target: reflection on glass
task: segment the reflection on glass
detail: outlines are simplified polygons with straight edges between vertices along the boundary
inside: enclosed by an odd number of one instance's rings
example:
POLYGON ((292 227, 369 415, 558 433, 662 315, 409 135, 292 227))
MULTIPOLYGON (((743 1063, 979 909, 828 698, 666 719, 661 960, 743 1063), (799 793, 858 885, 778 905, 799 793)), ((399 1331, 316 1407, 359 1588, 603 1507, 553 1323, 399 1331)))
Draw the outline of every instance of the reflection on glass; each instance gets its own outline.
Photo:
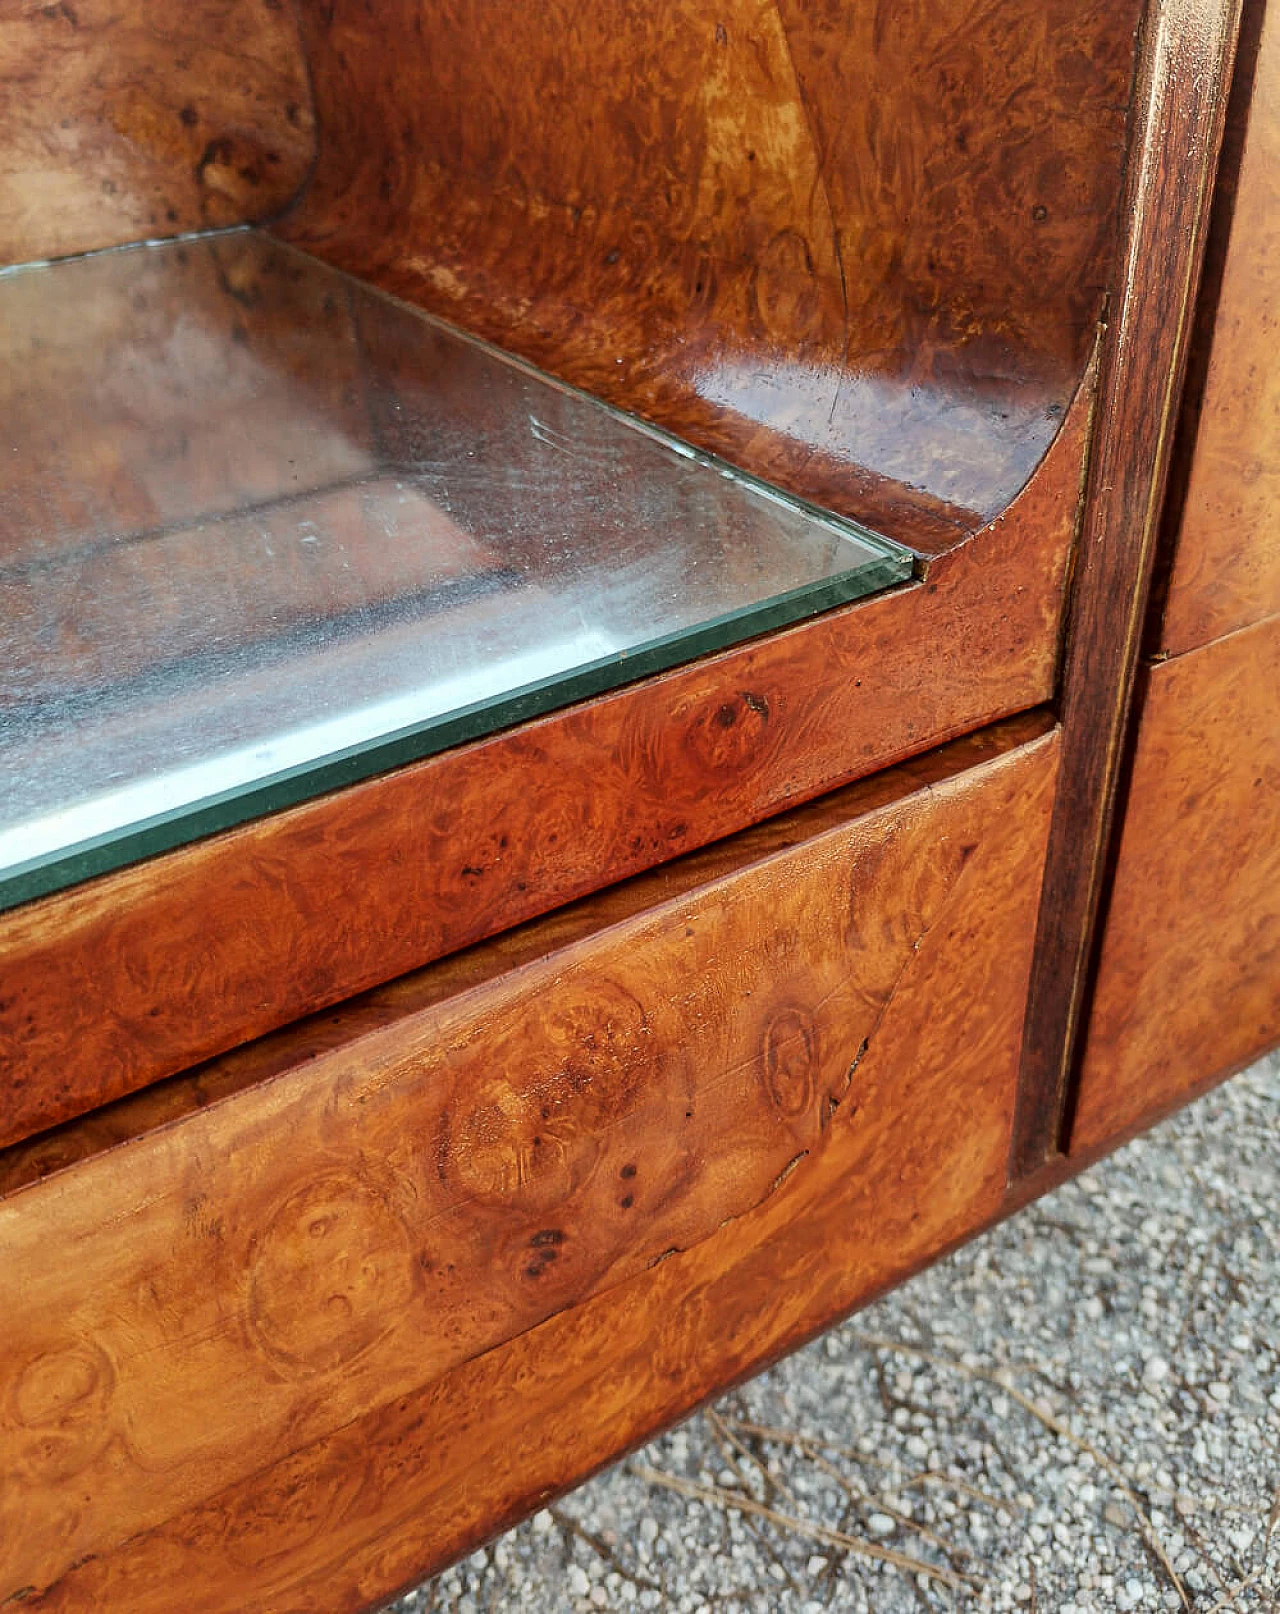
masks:
POLYGON ((908 553, 872 535, 798 506, 255 232, 238 231, 106 254, 0 276, 0 396, 9 450, 0 500, 0 902, 3 906, 867 593, 909 575, 908 553))

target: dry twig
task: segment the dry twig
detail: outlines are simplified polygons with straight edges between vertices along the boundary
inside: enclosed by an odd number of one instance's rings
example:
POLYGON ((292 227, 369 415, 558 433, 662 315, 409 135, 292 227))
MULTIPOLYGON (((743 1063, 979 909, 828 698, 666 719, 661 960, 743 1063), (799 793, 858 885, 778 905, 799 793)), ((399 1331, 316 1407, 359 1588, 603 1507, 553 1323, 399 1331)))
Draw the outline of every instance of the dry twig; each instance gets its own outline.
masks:
POLYGON ((742 1481, 745 1490, 751 1495, 751 1489, 740 1466, 731 1453, 736 1452, 750 1462, 763 1478, 766 1498, 772 1492, 782 1495, 794 1508, 800 1505, 796 1497, 778 1477, 770 1472, 766 1464, 747 1446, 714 1409, 707 1409, 704 1416, 717 1440, 726 1454, 732 1467, 742 1481))
POLYGON ((974 1380, 990 1383, 1009 1397, 1052 1432, 1089 1455, 1109 1476, 1130 1502, 1141 1533, 1167 1574, 1184 1608, 1190 1612, 1192 1605, 1185 1587, 1162 1544, 1128 1477, 1115 1461, 1074 1431, 1050 1410, 1010 1383, 1006 1376, 989 1369, 972 1368, 960 1361, 941 1356, 914 1346, 878 1336, 856 1334, 856 1342, 868 1349, 899 1352, 974 1380))
POLYGON ((632 1465, 632 1472, 647 1483, 657 1484, 689 1498, 761 1517, 795 1534, 828 1545, 841 1547, 864 1557, 891 1565, 913 1575, 921 1575, 953 1589, 976 1588, 980 1585, 973 1577, 942 1568, 838 1530, 781 1513, 750 1496, 706 1486, 637 1463, 632 1465))
MULTIPOLYGON (((819 1449, 846 1458, 861 1465, 874 1467, 898 1476, 902 1473, 901 1466, 860 1452, 856 1448, 834 1442, 824 1437, 734 1418, 732 1425, 742 1433, 798 1448, 819 1449)), ((953 1475, 922 1469, 897 1481, 898 1488, 903 1490, 925 1484, 933 1484, 971 1498, 996 1510, 1004 1509, 1010 1512, 1025 1512, 1022 1504, 1011 1498, 998 1498, 953 1475)))
POLYGON ((1230 1590, 1208 1610, 1206 1614, 1218 1614, 1227 1609, 1238 1609, 1237 1598, 1248 1590, 1260 1580, 1263 1571, 1259 1568, 1243 1578, 1235 1588, 1230 1590))
POLYGON ((893 1506, 880 1495, 857 1489, 834 1465, 830 1463, 812 1446, 801 1441, 798 1448, 814 1465, 827 1474, 864 1512, 879 1511, 934 1545, 954 1561, 962 1552, 934 1531, 893 1506))

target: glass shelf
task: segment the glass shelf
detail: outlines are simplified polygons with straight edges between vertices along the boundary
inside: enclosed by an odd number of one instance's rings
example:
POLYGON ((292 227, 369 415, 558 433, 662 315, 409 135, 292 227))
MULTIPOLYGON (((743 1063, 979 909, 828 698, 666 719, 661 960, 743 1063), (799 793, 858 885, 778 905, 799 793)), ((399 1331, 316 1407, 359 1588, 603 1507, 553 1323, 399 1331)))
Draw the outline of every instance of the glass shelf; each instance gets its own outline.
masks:
POLYGON ((7 442, 0 500, 0 907, 5 907, 871 593, 910 576, 910 552, 856 526, 806 507, 254 231, 238 230, 11 271, 0 277, 0 377, 7 442))

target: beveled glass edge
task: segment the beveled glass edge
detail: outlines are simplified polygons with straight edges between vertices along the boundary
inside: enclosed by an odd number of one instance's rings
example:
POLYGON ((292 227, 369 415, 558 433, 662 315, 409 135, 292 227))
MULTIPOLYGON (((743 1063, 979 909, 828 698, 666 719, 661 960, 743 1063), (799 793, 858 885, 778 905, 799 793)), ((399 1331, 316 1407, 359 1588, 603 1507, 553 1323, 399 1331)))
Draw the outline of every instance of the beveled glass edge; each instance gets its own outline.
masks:
POLYGON ((716 454, 699 448, 646 418, 628 412, 540 368, 524 358, 380 286, 341 269, 310 252, 254 226, 250 225, 203 233, 209 236, 248 233, 259 235, 279 251, 311 263, 370 296, 381 299, 526 376, 542 386, 577 399, 626 428, 659 443, 679 457, 691 461, 765 499, 843 538, 853 537, 866 546, 894 558, 905 557, 913 567, 916 555, 909 548, 852 518, 843 516, 768 482, 716 454))
POLYGON ((15 866, 0 874, 0 913, 13 908, 371 778, 470 741, 484 739, 529 720, 746 642, 911 580, 915 560, 909 551, 885 544, 894 550, 830 578, 798 587, 735 612, 725 614, 561 674, 554 674, 489 701, 482 701, 311 762, 298 765, 246 788, 239 787, 15 866))
POLYGON ((286 245, 272 236, 260 225, 242 223, 222 226, 210 226, 165 236, 149 237, 47 258, 25 260, 0 266, 0 280, 67 264, 123 254, 131 251, 184 245, 241 234, 256 233, 268 238, 275 244, 286 245))

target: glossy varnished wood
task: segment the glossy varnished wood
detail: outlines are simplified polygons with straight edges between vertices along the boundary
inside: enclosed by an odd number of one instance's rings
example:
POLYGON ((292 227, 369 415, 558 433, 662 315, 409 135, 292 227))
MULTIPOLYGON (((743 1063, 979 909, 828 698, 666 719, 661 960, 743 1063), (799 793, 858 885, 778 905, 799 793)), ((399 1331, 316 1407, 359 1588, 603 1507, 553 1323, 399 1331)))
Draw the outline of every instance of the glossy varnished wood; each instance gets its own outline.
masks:
POLYGON ((1121 272, 1102 352, 1097 435, 1091 452, 1062 681, 1063 749, 1060 786, 1049 847, 1023 1055, 1024 1066, 1010 1167, 1012 1177, 1037 1170, 1059 1147, 1079 1033, 1148 593, 1190 323, 1208 224, 1208 204, 1223 126, 1240 0, 1167 0, 1149 11, 1143 42, 1131 153, 1123 206, 1126 223, 1121 272))
POLYGON ((465 7, 413 7, 303 7, 326 139, 290 237, 503 340, 565 374, 806 492, 878 520, 934 557, 917 586, 626 693, 293 811, 0 918, 0 1048, 6 1060, 0 1142, 35 1132, 513 923, 1051 694, 1090 392, 1088 377, 1046 454, 1089 345, 1112 229, 1136 6, 1072 5, 1061 17, 1000 0, 963 17, 921 5, 868 15, 737 6, 716 27, 691 10, 607 27, 603 17, 538 15, 515 61, 505 26, 465 7), (541 120, 547 92, 559 84, 582 118, 541 120), (1015 130, 1024 162, 1000 165, 1015 130), (564 84, 565 38, 577 55, 564 84))
POLYGON ((713 12, 691 0, 653 10, 545 4, 512 29, 505 10, 474 0, 301 0, 299 8, 322 129, 316 173, 282 232, 321 256, 481 333, 577 384, 789 488, 936 554, 1001 512, 1039 460, 1088 357, 1112 249, 1139 1, 903 0, 895 6, 731 0, 713 12))
POLYGON ((1147 631, 1150 652, 1070 1147, 1083 1155, 1136 1128, 1280 1040, 1280 614, 1279 486, 1274 472, 1280 449, 1279 394, 1271 381, 1268 337, 1280 313, 1274 164, 1280 127, 1280 30, 1275 6, 1247 9, 1211 249, 1211 275, 1199 315, 1200 368, 1183 406, 1181 498, 1167 514, 1166 594, 1147 631))
POLYGON ((293 16, 278 0, 66 0, 49 4, 6 4, 0 20, 0 265, 64 256, 138 240, 267 217, 283 208, 304 180, 315 152, 314 122, 307 73, 293 16))
POLYGON ((1047 699, 1053 688, 1058 625, 1092 394, 1086 385, 1033 483, 978 541, 936 561, 921 582, 604 698, 412 766, 0 915, 0 1143, 42 1130, 340 999, 969 729, 1047 699))
POLYGON ((10 1156, 0 1219, 13 1293, 2 1324, 0 1591, 46 1609, 168 1609, 177 1583, 190 1609, 365 1608, 793 1343, 995 1213, 1001 1202, 1031 930, 1054 774, 1056 732, 1034 716, 955 745, 454 960, 242 1054, 250 1086, 226 1080, 207 1107, 141 1095, 121 1142, 88 1124, 87 1146, 10 1156))
POLYGON ((1209 351, 1202 396, 1194 401, 1194 438, 1162 623, 1152 635, 1153 648, 1173 656, 1280 612, 1280 369, 1274 359, 1280 344, 1280 10, 1259 4, 1251 8, 1253 67, 1237 113, 1242 150, 1221 225, 1223 261, 1206 340, 1209 351))
POLYGON ((1212 1076, 1240 1066, 1280 1041, 1280 619, 1273 618, 1150 669, 1084 1061, 1070 1147, 1089 1151, 1183 1099, 1212 1076))

